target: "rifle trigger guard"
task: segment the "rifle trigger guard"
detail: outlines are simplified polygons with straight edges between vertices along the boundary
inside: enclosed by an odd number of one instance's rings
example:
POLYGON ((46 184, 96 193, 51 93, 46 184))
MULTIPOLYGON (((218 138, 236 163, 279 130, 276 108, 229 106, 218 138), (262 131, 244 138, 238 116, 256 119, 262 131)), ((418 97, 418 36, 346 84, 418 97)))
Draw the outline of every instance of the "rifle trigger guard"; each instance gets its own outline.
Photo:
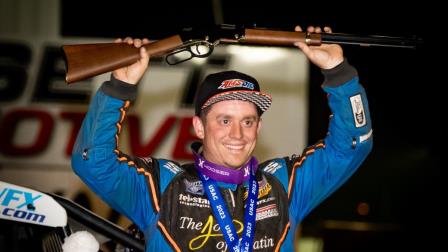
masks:
POLYGON ((166 55, 165 60, 169 65, 176 65, 183 62, 187 61, 193 58, 204 58, 210 56, 214 49, 214 46, 220 42, 218 41, 212 43, 206 40, 191 40, 186 42, 182 45, 176 48, 171 52, 166 55))

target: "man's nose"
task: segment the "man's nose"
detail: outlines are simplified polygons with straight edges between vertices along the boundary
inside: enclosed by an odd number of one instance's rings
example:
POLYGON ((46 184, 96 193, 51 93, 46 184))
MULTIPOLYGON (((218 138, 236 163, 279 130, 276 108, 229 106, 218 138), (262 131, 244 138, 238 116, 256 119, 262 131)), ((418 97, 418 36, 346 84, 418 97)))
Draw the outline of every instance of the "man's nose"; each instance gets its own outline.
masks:
POLYGON ((241 139, 243 135, 242 132, 241 125, 237 124, 233 124, 231 127, 230 134, 228 135, 232 138, 239 139, 241 139))

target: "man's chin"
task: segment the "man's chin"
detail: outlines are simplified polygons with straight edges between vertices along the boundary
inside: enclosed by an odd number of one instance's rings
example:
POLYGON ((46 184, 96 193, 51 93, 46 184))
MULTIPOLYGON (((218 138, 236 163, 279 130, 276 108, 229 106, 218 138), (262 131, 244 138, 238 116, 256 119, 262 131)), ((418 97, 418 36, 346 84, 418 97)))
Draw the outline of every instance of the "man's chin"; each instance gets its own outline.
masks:
POLYGON ((238 169, 242 167, 246 162, 246 160, 240 159, 228 159, 226 163, 226 166, 233 169, 238 169))
POLYGON ((222 156, 221 156, 223 159, 226 167, 230 168, 237 169, 241 168, 248 160, 249 159, 248 155, 247 150, 242 150, 237 152, 233 151, 225 150, 221 152, 222 156))
POLYGON ((226 167, 234 170, 239 170, 240 169, 242 165, 235 165, 227 164, 226 167))

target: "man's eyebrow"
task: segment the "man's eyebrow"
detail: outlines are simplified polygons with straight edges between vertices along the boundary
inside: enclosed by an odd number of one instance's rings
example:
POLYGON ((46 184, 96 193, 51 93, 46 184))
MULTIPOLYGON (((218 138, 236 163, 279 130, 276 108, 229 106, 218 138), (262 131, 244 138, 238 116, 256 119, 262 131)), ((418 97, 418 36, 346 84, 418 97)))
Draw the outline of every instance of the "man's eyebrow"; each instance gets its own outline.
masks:
POLYGON ((215 119, 216 117, 216 119, 223 118, 230 118, 233 116, 226 114, 223 113, 221 114, 216 115, 215 119))
POLYGON ((252 116, 247 116, 243 117, 243 120, 247 120, 248 119, 253 120, 257 120, 259 117, 255 115, 250 115, 252 116))
MULTIPOLYGON (((221 114, 216 115, 215 119, 217 120, 224 119, 234 119, 235 117, 235 116, 223 113, 221 114)), ((258 121, 260 117, 257 115, 247 115, 249 116, 245 116, 240 120, 242 121, 249 120, 254 121, 258 121)))

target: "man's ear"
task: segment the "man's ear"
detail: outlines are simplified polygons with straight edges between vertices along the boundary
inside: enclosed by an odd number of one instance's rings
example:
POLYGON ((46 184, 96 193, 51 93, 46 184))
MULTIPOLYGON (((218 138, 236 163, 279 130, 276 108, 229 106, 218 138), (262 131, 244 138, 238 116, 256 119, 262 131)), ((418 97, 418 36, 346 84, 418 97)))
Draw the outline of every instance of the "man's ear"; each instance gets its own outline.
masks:
POLYGON ((202 140, 204 139, 204 126, 202 121, 199 116, 194 116, 192 120, 195 133, 198 138, 202 140))

